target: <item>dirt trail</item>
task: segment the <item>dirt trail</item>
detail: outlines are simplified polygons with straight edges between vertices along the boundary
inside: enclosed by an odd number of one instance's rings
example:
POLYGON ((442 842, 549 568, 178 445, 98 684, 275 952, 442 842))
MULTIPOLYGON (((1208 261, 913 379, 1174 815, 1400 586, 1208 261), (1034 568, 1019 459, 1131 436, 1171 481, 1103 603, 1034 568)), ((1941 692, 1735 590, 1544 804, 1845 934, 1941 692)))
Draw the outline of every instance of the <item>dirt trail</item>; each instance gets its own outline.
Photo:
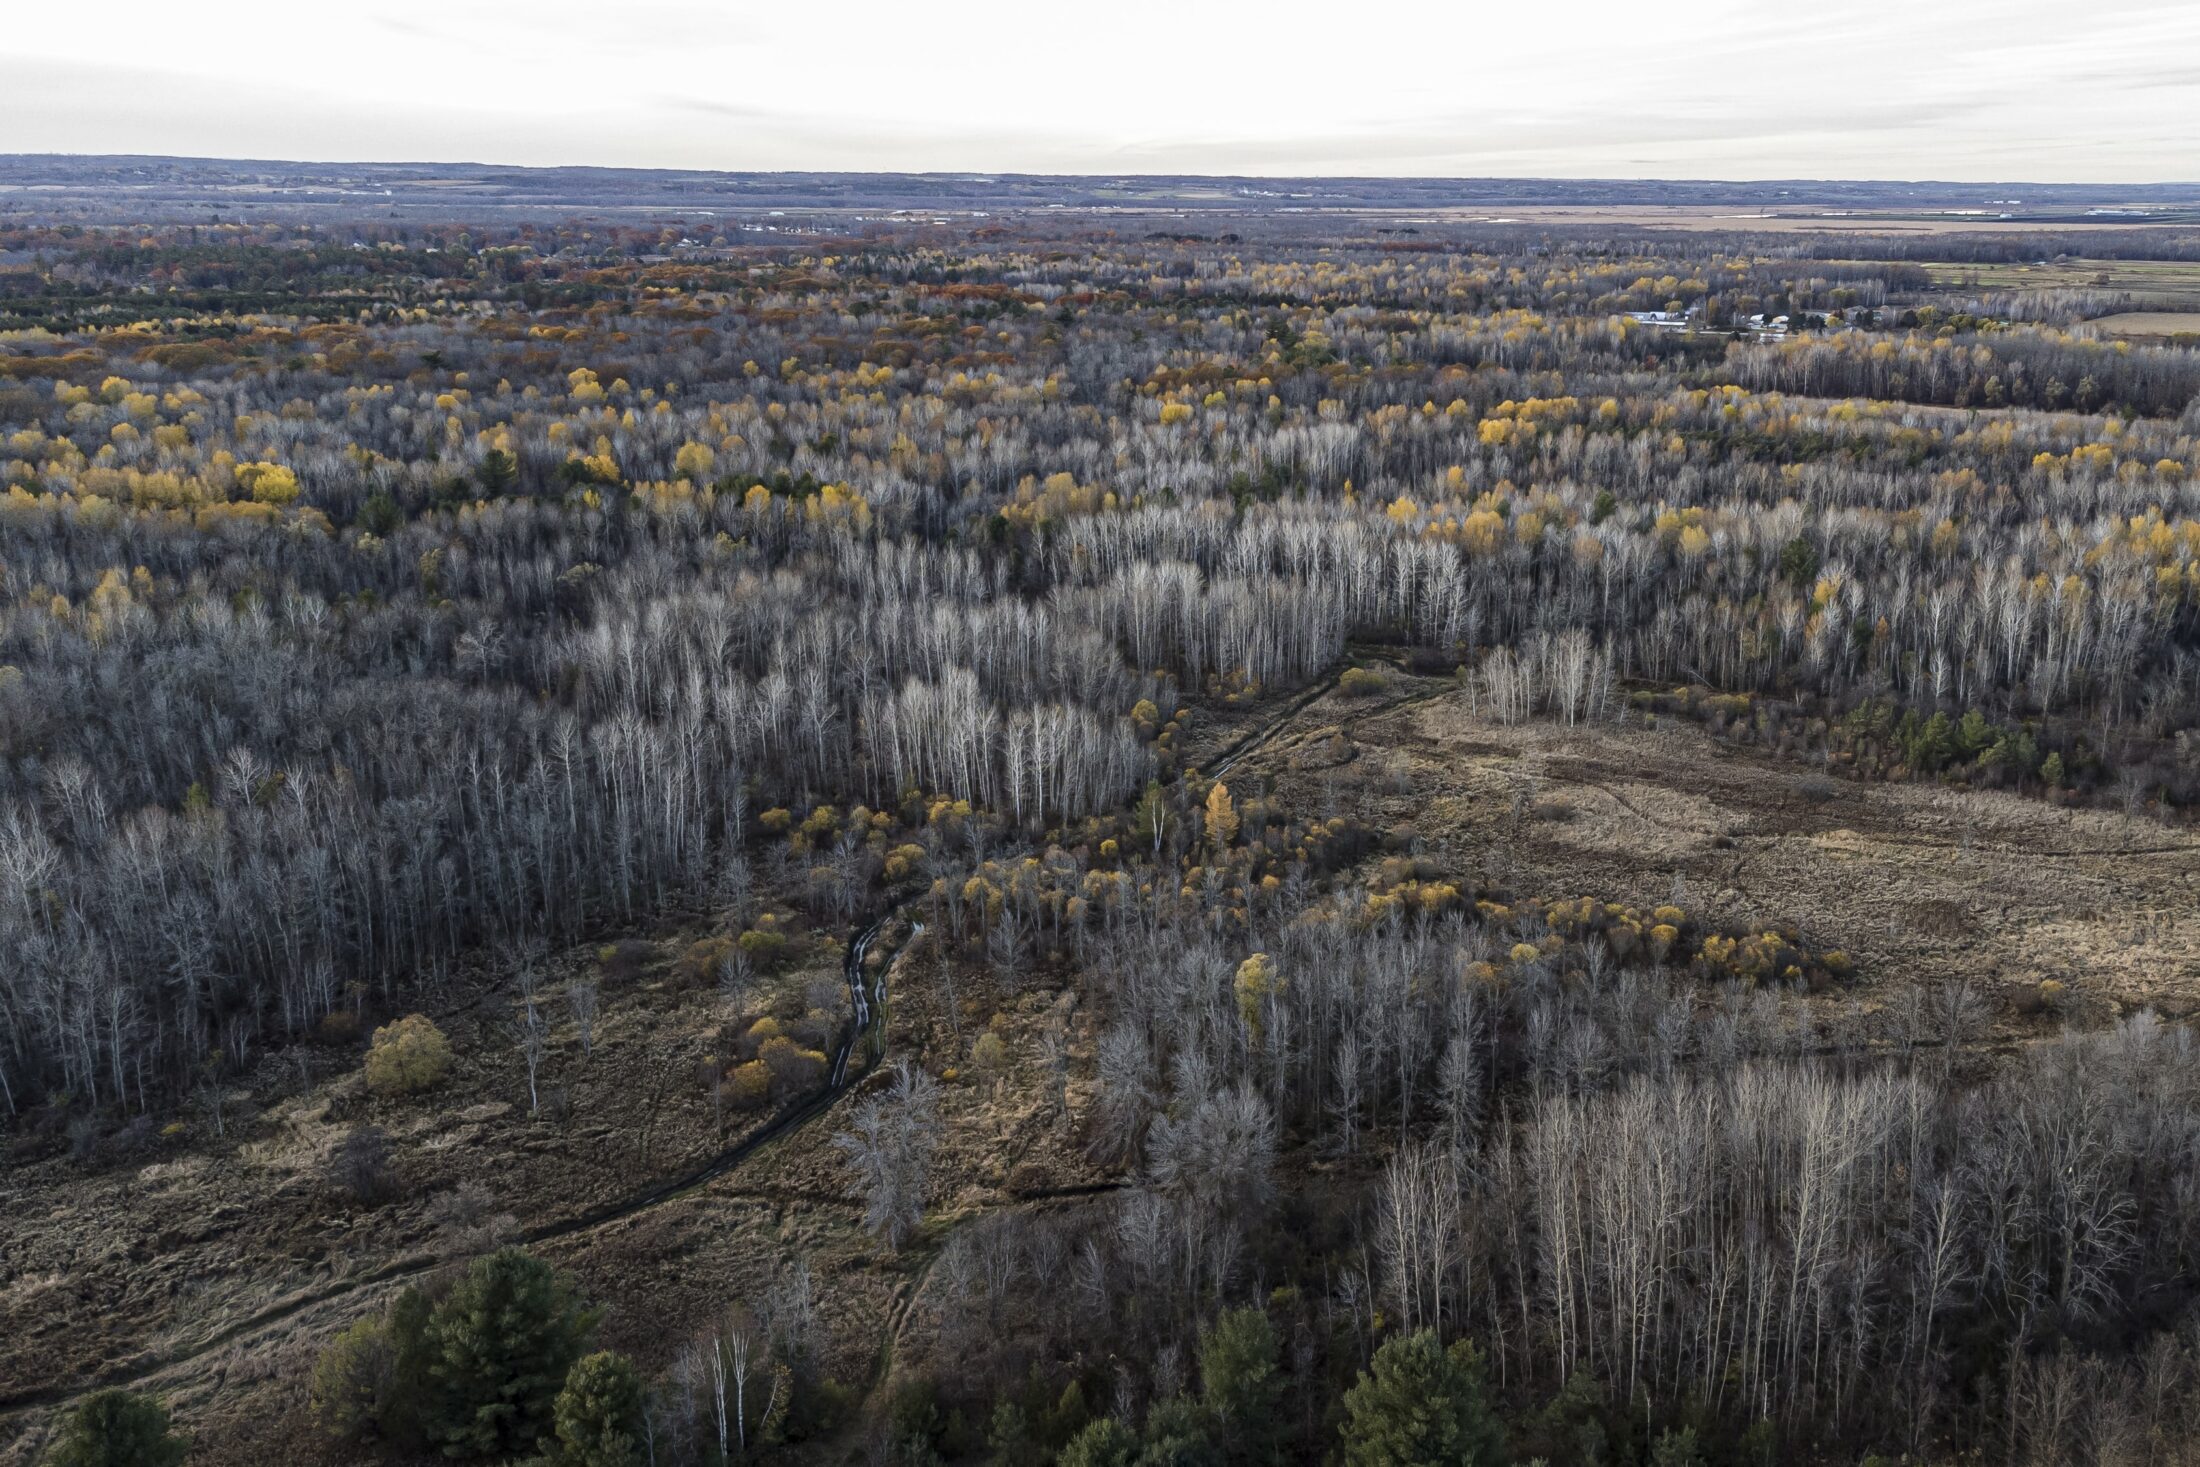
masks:
MULTIPOLYGON (((522 1230, 511 1241, 526 1246, 578 1237, 621 1223, 698 1192, 734 1170, 760 1150, 793 1133, 827 1111, 884 1060, 886 990, 883 970, 873 984, 865 983, 864 962, 886 922, 908 901, 907 895, 892 899, 881 913, 851 937, 843 965, 849 995, 850 1021, 832 1059, 827 1083, 705 1161, 672 1178, 576 1214, 522 1230), (866 1037, 872 1040, 865 1063, 855 1061, 866 1037)), ((90 1376, 0 1394, 0 1423, 39 1410, 64 1407, 99 1389, 142 1386, 172 1376, 322 1308, 349 1299, 364 1300, 443 1266, 443 1257, 424 1253, 399 1258, 377 1268, 297 1293, 179 1346, 90 1376)), ((1217 774, 1266 743, 1334 685, 1333 668, 1222 753, 1217 774)), ((1054 1199, 1107 1190, 1116 1183, 1062 1189, 1021 1199, 1012 1206, 1041 1205, 1054 1199)), ((900 1306, 904 1312, 922 1283, 921 1275, 900 1306)))
MULTIPOLYGON (((695 1193, 735 1169, 756 1152, 821 1116, 875 1068, 884 1051, 883 1008, 885 977, 882 969, 874 992, 864 982, 863 962, 884 926, 907 898, 896 898, 851 940, 843 963, 852 1013, 836 1049, 826 1085, 790 1104, 717 1155, 675 1177, 582 1212, 522 1230, 511 1241, 527 1247, 597 1231, 695 1193), (871 1060, 851 1070, 851 1062, 866 1036, 875 1036, 871 1060)), ((64 1406, 98 1389, 135 1386, 181 1369, 326 1304, 378 1290, 430 1273, 446 1260, 434 1254, 419 1254, 298 1294, 246 1316, 167 1354, 84 1380, 50 1384, 0 1396, 0 1421, 34 1409, 64 1406)))
POLYGON ((1208 773, 1218 778, 1255 753, 1291 751, 1328 732, 1347 733, 1370 720, 1457 692, 1457 685, 1448 682, 1390 697, 1381 702, 1352 711, 1336 721, 1300 730, 1277 742, 1284 729, 1324 695, 1336 690, 1333 668, 1315 685, 1299 694, 1261 726, 1226 749, 1208 773))

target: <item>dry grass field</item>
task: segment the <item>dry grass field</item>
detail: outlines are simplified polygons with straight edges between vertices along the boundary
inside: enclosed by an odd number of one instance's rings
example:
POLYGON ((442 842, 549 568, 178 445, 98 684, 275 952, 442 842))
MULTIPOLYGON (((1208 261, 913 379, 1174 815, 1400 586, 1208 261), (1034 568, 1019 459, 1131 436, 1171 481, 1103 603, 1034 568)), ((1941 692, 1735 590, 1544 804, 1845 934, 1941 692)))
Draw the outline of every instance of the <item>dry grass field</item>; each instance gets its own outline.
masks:
POLYGON ((2200 312, 2143 311, 2122 313, 2097 319, 2090 324, 2106 335, 2135 339, 2200 338, 2200 312))
POLYGON ((1669 899, 1722 923, 1789 923, 1858 959, 1858 1002, 1898 980, 1967 979, 1998 999, 2004 1021, 2016 1025, 2044 980, 2060 981, 2076 1003, 2119 1009, 2144 1003, 2176 1015, 2200 1011, 2200 837, 2113 811, 2065 809, 2013 794, 1827 778, 1802 766, 1723 746, 1695 725, 1502 726, 1468 715, 1465 698, 1430 681, 1419 698, 1370 708, 1333 695, 1313 704, 1232 772, 1233 781, 1267 780, 1289 804, 1354 811, 1386 828, 1403 828, 1442 865, 1525 893, 1649 904, 1669 899))
POLYGON ((2167 309, 2200 306, 2200 263, 2171 260, 2118 260, 2085 258, 2081 256, 2012 264, 1938 263, 1928 265, 1935 288, 1974 290, 2100 290, 2129 293, 2151 306, 2167 309))
MULTIPOLYGON (((1619 226, 1695 232, 1936 235, 2037 233, 2044 227, 2038 220, 2018 220, 1946 211, 1903 212, 1899 210, 1845 211, 1812 206, 1753 209, 1733 206, 1633 205, 1527 206, 1487 209, 1444 211, 1438 215, 1406 210, 1432 222, 1507 223, 1559 227, 1604 228, 1619 226)), ((2190 219, 2155 221, 2120 218, 2056 217, 2052 226, 2058 233, 2179 227, 2189 227, 2190 219)))

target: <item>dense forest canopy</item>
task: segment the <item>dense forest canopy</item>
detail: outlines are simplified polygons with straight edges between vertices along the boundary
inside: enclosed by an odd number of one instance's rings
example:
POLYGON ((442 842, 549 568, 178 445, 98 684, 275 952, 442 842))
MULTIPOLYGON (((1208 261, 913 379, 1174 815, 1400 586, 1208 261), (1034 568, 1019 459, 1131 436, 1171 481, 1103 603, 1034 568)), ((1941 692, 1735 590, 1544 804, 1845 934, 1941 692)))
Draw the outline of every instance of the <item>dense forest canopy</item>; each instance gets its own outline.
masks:
MULTIPOLYGON (((1681 1460, 1680 1432, 1737 1462, 1783 1448, 1925 1450, 1969 1440, 2018 1457, 2050 1392, 2144 1368, 2127 1345, 2176 1328, 2195 1268, 2200 1122, 2186 1031, 2144 1018, 2046 1043, 2031 1065, 1982 1080, 1941 1061, 1975 1024, 1976 995, 1914 995, 1891 1053, 1781 1027, 1775 993, 1851 983, 1840 933, 1718 930, 1683 911, 1464 881, 1345 813, 1240 799, 1184 753, 1191 724, 1315 687, 1370 649, 1462 688, 1479 718, 1579 722, 1682 713, 1732 737, 1862 779, 1944 781, 2188 822, 2200 774, 2200 350, 2088 324, 2134 302, 2104 288, 1950 284, 1923 263, 2195 255, 2187 233, 1880 238, 1238 223, 1154 234, 1058 219, 945 230, 874 224, 799 237, 730 223, 12 224, 0 229, 0 947, 0 1115, 21 1128, 159 1112, 335 1022, 393 1015, 471 956, 544 952, 768 887, 843 925, 893 899, 1008 973, 1034 950, 1067 955, 1104 1020, 1093 1147, 1152 1182, 1101 1230, 1010 1239, 1006 1264, 957 1255, 985 1306, 1058 1333, 1207 1355, 1216 1306, 1289 1282, 1274 1319, 1342 1389, 1373 1355, 1372 1313, 1258 1242, 1284 1147, 1372 1160, 1365 1278, 1391 1328, 1480 1341, 1459 1380, 1535 1410, 1520 1438, 1559 1460, 1681 1460), (1591 1395, 1641 1439, 1590 1453, 1591 1395)), ((857 1163, 891 1192, 893 1116, 875 1110, 857 1163)), ((679 1449, 711 1459, 692 1361, 679 1449)))

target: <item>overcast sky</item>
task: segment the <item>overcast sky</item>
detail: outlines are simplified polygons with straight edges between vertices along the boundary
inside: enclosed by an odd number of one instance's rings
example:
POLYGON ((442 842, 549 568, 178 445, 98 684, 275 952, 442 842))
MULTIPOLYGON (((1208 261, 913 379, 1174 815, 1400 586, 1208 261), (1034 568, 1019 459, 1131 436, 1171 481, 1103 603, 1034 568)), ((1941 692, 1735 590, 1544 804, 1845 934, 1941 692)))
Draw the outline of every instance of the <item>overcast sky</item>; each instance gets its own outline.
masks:
POLYGON ((2200 180, 2200 4, 2193 0, 1841 0, 1653 5, 1606 0, 1361 0, 1272 3, 844 0, 828 5, 711 0, 108 0, 89 5, 8 0, 0 24, 0 152, 124 152, 327 160, 411 160, 775 169, 1666 177, 1844 177, 2131 182, 2200 180))

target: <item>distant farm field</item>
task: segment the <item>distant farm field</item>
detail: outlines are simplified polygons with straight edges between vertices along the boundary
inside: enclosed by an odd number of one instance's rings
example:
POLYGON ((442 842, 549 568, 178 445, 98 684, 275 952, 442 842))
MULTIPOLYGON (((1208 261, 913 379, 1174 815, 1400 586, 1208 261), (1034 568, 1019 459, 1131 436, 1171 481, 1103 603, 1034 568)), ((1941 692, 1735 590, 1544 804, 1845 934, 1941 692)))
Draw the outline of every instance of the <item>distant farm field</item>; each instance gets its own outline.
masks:
MULTIPOLYGON (((1928 210, 1866 209, 1840 210, 1801 205, 1778 206, 1615 204, 1575 205, 1532 204, 1427 210, 1410 208, 1343 210, 1365 216, 1384 215, 1400 222, 1451 223, 1494 223, 1557 227, 1608 227, 1617 225, 1688 232, 1719 232, 1908 235, 2036 233, 2047 226, 2066 236, 2098 231, 2163 228, 2184 222, 2170 219, 2144 221, 2058 218, 2049 225, 2039 220, 2012 220, 1928 210)), ((1931 264, 1938 284, 1941 272, 2001 273, 2012 267, 1931 264)), ((2039 284, 2063 284, 2051 279, 2039 284)))
POLYGON ((2200 337, 2200 312, 2174 312, 2149 311, 2121 313, 2100 318, 2090 323, 2104 334, 2122 337, 2162 338, 2167 337, 2200 337))
POLYGON ((2103 290, 2127 293, 2140 302, 2157 308, 2200 307, 2200 262, 2153 260, 2114 260, 2077 257, 2024 264, 1928 263, 1935 288, 1998 291, 2045 290, 2103 290))

